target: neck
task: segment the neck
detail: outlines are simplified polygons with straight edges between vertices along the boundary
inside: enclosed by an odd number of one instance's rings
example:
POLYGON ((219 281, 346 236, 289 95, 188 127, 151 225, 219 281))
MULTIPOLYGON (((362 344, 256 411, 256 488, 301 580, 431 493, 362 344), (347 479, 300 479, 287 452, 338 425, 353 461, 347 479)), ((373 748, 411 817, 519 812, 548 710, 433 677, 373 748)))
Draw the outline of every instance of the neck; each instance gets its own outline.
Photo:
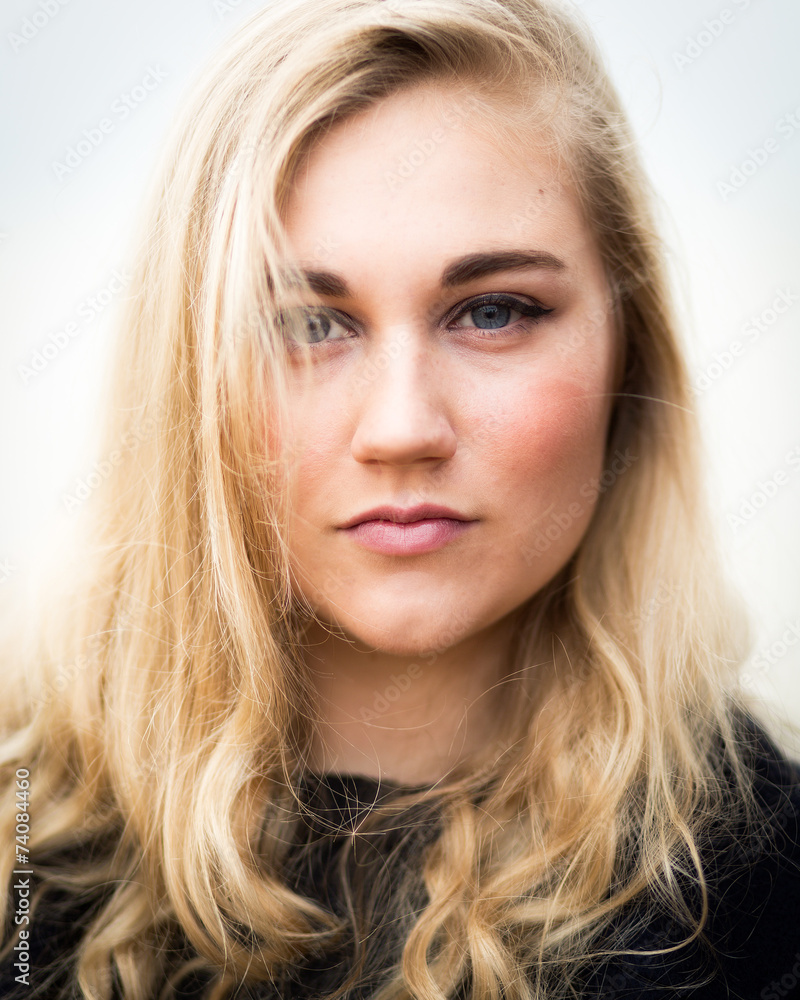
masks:
POLYGON ((313 623, 308 631, 305 657, 317 693, 319 724, 311 761, 314 770, 361 774, 409 784, 433 783, 464 761, 482 757, 497 743, 504 706, 512 696, 507 676, 513 622, 510 617, 444 651, 421 652, 416 659, 369 648, 341 630, 313 623))

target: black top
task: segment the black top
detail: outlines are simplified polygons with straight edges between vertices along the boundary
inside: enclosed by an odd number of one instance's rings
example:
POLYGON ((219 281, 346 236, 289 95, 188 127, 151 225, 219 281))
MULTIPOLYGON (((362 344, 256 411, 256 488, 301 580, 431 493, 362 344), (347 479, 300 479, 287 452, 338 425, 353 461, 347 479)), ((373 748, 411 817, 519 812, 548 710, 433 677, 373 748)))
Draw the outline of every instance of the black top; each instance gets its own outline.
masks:
MULTIPOLYGON (((666 956, 636 955, 606 960, 585 976, 581 996, 589 1000, 634 1000, 686 996, 701 1000, 800 1000, 800 764, 789 761, 759 727, 749 724, 757 742, 754 760, 757 793, 770 822, 760 835, 748 840, 712 840, 703 850, 711 891, 709 921, 704 932, 711 950, 696 942, 666 956), (691 985, 711 976, 703 986, 691 985)), ((76 924, 101 902, 96 899, 78 904, 51 889, 41 901, 30 927, 30 985, 15 983, 17 955, 0 964, 0 998, 57 998, 78 996, 70 992, 64 967, 53 976, 54 961, 69 958, 77 942, 76 924)), ((329 774, 320 779, 311 800, 318 815, 351 821, 378 798, 401 786, 360 775, 329 774)), ((638 952, 663 947, 685 938, 685 933, 653 905, 625 912, 618 922, 613 943, 638 952)), ((311 964, 278 991, 268 984, 240 989, 240 998, 319 997, 342 981, 342 969, 328 961, 315 968, 311 964)), ((337 840, 328 836, 312 867, 295 887, 336 909, 335 891, 328 875, 333 866, 337 840)), ((203 997, 208 978, 199 975, 184 984, 177 995, 182 1000, 203 997)))

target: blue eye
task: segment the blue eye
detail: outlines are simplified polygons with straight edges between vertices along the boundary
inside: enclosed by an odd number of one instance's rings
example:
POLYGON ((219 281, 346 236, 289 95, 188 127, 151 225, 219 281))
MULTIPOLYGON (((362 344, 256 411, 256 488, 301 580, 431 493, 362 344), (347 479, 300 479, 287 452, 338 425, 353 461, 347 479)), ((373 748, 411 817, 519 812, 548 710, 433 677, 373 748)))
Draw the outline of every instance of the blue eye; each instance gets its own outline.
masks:
POLYGON ((470 311, 470 317, 477 327, 487 329, 495 329, 505 327, 510 321, 512 311, 509 306, 496 303, 486 303, 470 311))
POLYGON ((337 322, 333 314, 323 309, 307 307, 299 307, 294 309, 285 310, 278 315, 278 322, 286 339, 291 342, 299 342, 309 344, 315 344, 338 338, 330 336, 332 330, 337 327, 344 330, 343 324, 337 322))
POLYGON ((494 294, 487 294, 469 303, 455 316, 455 322, 451 325, 461 329, 476 329, 485 331, 492 337, 491 331, 514 327, 523 316, 535 322, 552 311, 536 304, 524 302, 513 297, 494 294))
MULTIPOLYGON (((489 293, 464 304, 446 325, 448 329, 472 330, 481 331, 485 338, 521 333, 526 324, 534 323, 553 311, 538 304, 524 301, 509 295, 489 293)), ((309 346, 346 340, 359 336, 356 325, 346 317, 328 308, 317 306, 300 306, 285 309, 278 314, 277 322, 289 347, 301 344, 309 346)))

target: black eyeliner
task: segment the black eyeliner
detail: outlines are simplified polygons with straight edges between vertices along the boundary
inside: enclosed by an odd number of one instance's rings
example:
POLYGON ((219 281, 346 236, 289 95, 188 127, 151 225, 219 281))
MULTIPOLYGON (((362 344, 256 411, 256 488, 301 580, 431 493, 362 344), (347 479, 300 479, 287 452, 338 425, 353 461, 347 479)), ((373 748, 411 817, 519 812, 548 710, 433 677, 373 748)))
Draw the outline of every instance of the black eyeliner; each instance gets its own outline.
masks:
POLYGON ((533 304, 503 293, 485 293, 460 305, 447 318, 445 322, 448 325, 461 316, 483 305, 503 305, 515 310, 529 318, 538 319, 553 312, 553 307, 548 308, 538 304, 533 304))

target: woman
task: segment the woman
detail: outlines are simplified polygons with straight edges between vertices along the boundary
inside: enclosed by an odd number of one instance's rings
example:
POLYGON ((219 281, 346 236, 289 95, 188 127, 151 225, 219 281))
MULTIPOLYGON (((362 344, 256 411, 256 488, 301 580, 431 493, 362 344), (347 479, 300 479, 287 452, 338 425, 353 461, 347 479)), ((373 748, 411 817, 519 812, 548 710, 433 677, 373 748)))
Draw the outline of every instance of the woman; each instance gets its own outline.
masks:
POLYGON ((5 706, 4 772, 6 841, 20 848, 4 859, 7 895, 6 995, 367 997, 379 998, 641 996, 696 986, 701 997, 788 995, 797 944, 799 774, 752 719, 735 679, 746 649, 739 610, 723 584, 700 499, 696 428, 643 177, 621 109, 590 42, 568 17, 537 0, 286 0, 259 12, 224 52, 175 131, 148 217, 108 405, 107 457, 115 470, 87 503, 87 539, 61 615, 20 669, 19 702, 5 706))

